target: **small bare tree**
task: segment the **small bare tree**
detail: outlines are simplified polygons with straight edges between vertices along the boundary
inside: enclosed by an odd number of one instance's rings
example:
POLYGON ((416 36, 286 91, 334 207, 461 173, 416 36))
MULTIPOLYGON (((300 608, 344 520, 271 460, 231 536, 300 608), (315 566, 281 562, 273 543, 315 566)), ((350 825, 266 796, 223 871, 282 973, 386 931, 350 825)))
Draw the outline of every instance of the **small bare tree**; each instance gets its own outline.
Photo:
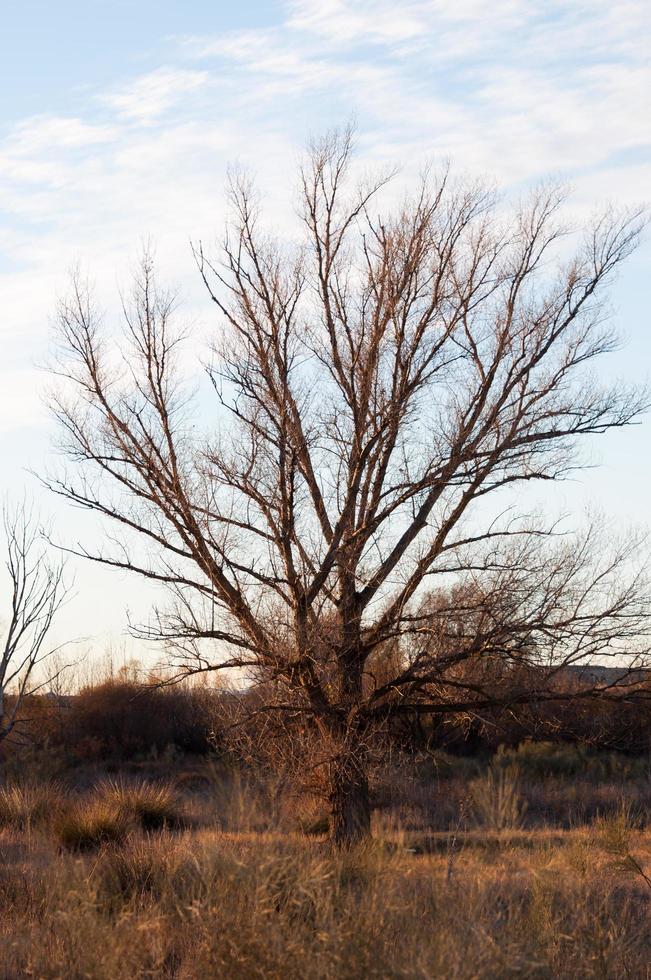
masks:
POLYGON ((196 246, 195 259, 221 320, 208 373, 217 399, 213 431, 193 427, 176 357, 182 338, 173 326, 174 298, 156 289, 152 260, 145 256, 125 311, 125 347, 106 335, 90 294, 78 279, 60 310, 60 373, 66 379, 53 399, 67 454, 81 464, 80 476, 48 479, 50 488, 124 528, 115 550, 79 554, 166 584, 175 600, 137 634, 172 644, 180 674, 238 668, 267 693, 259 710, 302 721, 329 768, 333 838, 343 844, 370 833, 368 758, 371 733, 399 713, 475 711, 491 705, 556 696, 548 683, 562 667, 578 660, 642 652, 646 625, 645 589, 624 546, 602 563, 593 537, 555 544, 554 527, 520 509, 497 517, 499 498, 508 487, 560 479, 576 465, 579 439, 632 423, 647 404, 646 394, 619 384, 602 389, 586 370, 617 343, 604 323, 603 287, 636 244, 643 221, 638 213, 601 216, 571 257, 562 259, 559 190, 542 187, 508 219, 482 186, 429 175, 395 212, 375 217, 386 179, 350 187, 351 136, 347 131, 314 144, 300 176, 304 244, 290 248, 263 233, 255 192, 247 178, 235 177, 231 187, 232 220, 218 261, 196 246), (502 663, 504 676, 522 664, 540 667, 530 684, 495 684, 496 672, 463 668, 478 661, 502 663), (462 617, 442 601, 424 603, 428 591, 471 604, 462 617))
MULTIPOLYGON (((0 741, 6 739, 14 729, 26 698, 49 683, 51 673, 37 678, 38 668, 57 651, 45 645, 56 615, 67 595, 63 579, 63 564, 49 562, 37 521, 33 513, 24 505, 14 509, 3 507, 3 521, 7 551, 6 567, 11 591, 10 605, 0 652, 0 741)), ((59 663, 56 673, 63 669, 59 663)))

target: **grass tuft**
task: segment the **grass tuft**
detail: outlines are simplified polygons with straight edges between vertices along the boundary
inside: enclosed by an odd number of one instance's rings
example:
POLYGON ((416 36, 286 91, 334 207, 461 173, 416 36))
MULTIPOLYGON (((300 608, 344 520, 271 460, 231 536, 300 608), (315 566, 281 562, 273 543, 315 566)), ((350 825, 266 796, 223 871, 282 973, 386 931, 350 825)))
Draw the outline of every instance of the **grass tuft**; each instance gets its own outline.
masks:
POLYGON ((469 788, 471 807, 478 825, 484 829, 494 831, 512 831, 520 829, 522 825, 526 804, 521 795, 517 771, 511 768, 502 769, 498 766, 491 766, 484 776, 479 777, 471 782, 469 788))
POLYGON ((128 819, 114 805, 102 800, 92 799, 74 804, 59 820, 57 826, 57 836, 60 844, 67 850, 84 852, 98 848, 105 844, 121 842, 127 838, 131 829, 128 819))
POLYGON ((63 790, 54 783, 15 785, 0 790, 0 826, 17 830, 25 830, 50 823, 62 810, 64 799, 63 790))
POLYGON ((166 829, 180 829, 187 826, 189 822, 185 806, 173 784, 161 782, 131 782, 117 779, 104 781, 96 790, 97 799, 111 807, 127 821, 132 822, 145 831, 156 831, 166 829))

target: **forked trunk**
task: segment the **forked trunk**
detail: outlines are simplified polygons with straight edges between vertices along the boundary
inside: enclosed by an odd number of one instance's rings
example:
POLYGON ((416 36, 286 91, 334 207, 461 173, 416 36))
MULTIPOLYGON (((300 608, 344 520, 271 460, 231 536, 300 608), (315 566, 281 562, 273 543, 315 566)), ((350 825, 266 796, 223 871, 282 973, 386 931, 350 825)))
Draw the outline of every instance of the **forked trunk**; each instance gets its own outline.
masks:
POLYGON ((369 783, 366 758, 364 753, 347 753, 332 765, 330 802, 331 806, 331 837, 336 846, 343 848, 350 847, 368 838, 371 832, 369 783))

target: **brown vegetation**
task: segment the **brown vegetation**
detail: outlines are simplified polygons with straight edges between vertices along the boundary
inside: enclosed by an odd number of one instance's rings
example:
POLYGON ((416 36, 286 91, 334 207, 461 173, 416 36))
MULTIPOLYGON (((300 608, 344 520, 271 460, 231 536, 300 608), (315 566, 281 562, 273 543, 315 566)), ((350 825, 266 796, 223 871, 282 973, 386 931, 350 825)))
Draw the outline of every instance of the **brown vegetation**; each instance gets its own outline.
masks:
MULTIPOLYGON (((139 686, 133 678, 117 675, 86 686, 77 697, 42 698, 29 717, 5 764, 9 783, 0 790, 0 979, 35 976, 50 980, 150 977, 201 980, 209 976, 308 978, 406 977, 477 978, 644 977, 650 953, 651 861, 649 753, 619 753, 582 742, 526 740, 512 743, 491 752, 494 726, 488 726, 482 751, 451 754, 431 742, 386 744, 371 768, 370 796, 374 842, 342 854, 331 848, 327 789, 289 769, 278 772, 256 736, 238 756, 238 743, 215 743, 203 754, 158 748, 159 698, 189 699, 199 729, 231 717, 231 703, 223 691, 139 686), (103 697, 110 688, 108 704, 131 733, 129 740, 115 742, 108 760, 90 751, 80 720, 96 733, 107 721, 103 697), (151 696, 134 697, 134 687, 151 696)), ((459 718, 459 740, 466 720, 459 718)))
POLYGON ((524 829, 504 824, 496 830, 486 797, 468 829, 453 823, 446 832, 401 829, 388 813, 376 824, 376 841, 351 852, 337 853, 324 842, 299 835, 288 825, 252 831, 258 817, 251 797, 237 804, 250 822, 217 829, 208 798, 189 798, 198 822, 193 830, 145 831, 135 823, 118 823, 105 788, 64 803, 64 823, 58 810, 28 827, 22 816, 4 820, 0 833, 0 976, 5 980, 34 975, 47 980, 159 978, 198 980, 206 977, 313 978, 481 978, 646 977, 651 953, 651 838, 636 809, 613 796, 614 807, 590 823, 561 828, 524 829), (85 813, 83 824, 72 820, 70 813, 85 813))
MULTIPOLYGON (((177 758, 183 771, 192 770, 192 758, 211 757, 245 769, 263 771, 267 780, 302 782, 306 790, 327 789, 307 761, 311 747, 310 736, 299 719, 282 721, 283 749, 279 744, 273 716, 264 711, 269 695, 258 687, 238 691, 177 683, 169 685, 147 674, 134 663, 116 672, 109 663, 96 669, 94 682, 86 682, 74 693, 25 697, 16 713, 13 736, 0 749, 0 762, 11 776, 29 771, 47 777, 85 766, 101 771, 119 772, 158 760, 162 769, 177 758)), ((619 760, 620 769, 641 764, 651 750, 651 718, 645 686, 632 686, 626 699, 616 696, 583 697, 575 677, 556 680, 563 700, 487 710, 478 716, 462 711, 437 717, 406 714, 391 720, 375 743, 370 743, 369 763, 374 770, 396 756, 405 759, 433 758, 455 760, 457 765, 500 752, 503 758, 526 759, 530 771, 539 775, 570 775, 598 771, 606 780, 615 773, 608 760, 619 760)), ((504 690, 509 679, 500 678, 504 690)))

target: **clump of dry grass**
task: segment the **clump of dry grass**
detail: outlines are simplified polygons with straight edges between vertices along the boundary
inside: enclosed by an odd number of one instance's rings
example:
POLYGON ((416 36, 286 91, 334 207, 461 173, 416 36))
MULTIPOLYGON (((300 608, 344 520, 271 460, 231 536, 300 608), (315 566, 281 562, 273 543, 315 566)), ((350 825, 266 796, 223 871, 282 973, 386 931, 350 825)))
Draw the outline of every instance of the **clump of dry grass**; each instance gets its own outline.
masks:
POLYGON ((119 845, 110 845, 102 849, 93 866, 91 877, 97 889, 98 901, 102 908, 112 911, 129 907, 137 908, 149 903, 160 901, 165 893, 173 886, 179 872, 189 859, 171 836, 162 834, 157 837, 130 838, 119 845))
POLYGON ((647 873, 641 859, 635 852, 633 836, 639 829, 641 819, 629 802, 622 799, 616 812, 601 816, 596 822, 595 827, 601 847, 612 859, 610 870, 635 878, 651 890, 651 872, 647 873))
POLYGON ((88 851, 109 843, 120 842, 126 839, 131 828, 127 817, 108 801, 92 799, 74 803, 60 818, 56 825, 56 832, 59 843, 65 848, 72 851, 88 851))
POLYGON ((188 816, 186 808, 179 794, 171 783, 159 782, 132 782, 116 779, 104 781, 97 787, 96 796, 98 800, 112 808, 125 819, 148 831, 181 828, 188 825, 188 816))
POLYGON ((492 765, 483 776, 471 781, 469 788, 469 795, 472 811, 479 826, 487 830, 496 831, 511 831, 519 829, 522 825, 526 804, 521 793, 517 771, 513 767, 503 768, 492 765))
POLYGON ((21 830, 44 825, 55 819, 64 806, 64 796, 62 788, 52 783, 29 783, 18 784, 0 789, 0 828, 6 827, 21 830))
POLYGON ((62 846, 70 850, 84 851, 112 843, 121 842, 137 831, 153 832, 167 830, 178 830, 188 825, 188 817, 182 800, 170 783, 130 782, 122 780, 104 780, 89 797, 74 802, 57 822, 58 839, 62 846))

